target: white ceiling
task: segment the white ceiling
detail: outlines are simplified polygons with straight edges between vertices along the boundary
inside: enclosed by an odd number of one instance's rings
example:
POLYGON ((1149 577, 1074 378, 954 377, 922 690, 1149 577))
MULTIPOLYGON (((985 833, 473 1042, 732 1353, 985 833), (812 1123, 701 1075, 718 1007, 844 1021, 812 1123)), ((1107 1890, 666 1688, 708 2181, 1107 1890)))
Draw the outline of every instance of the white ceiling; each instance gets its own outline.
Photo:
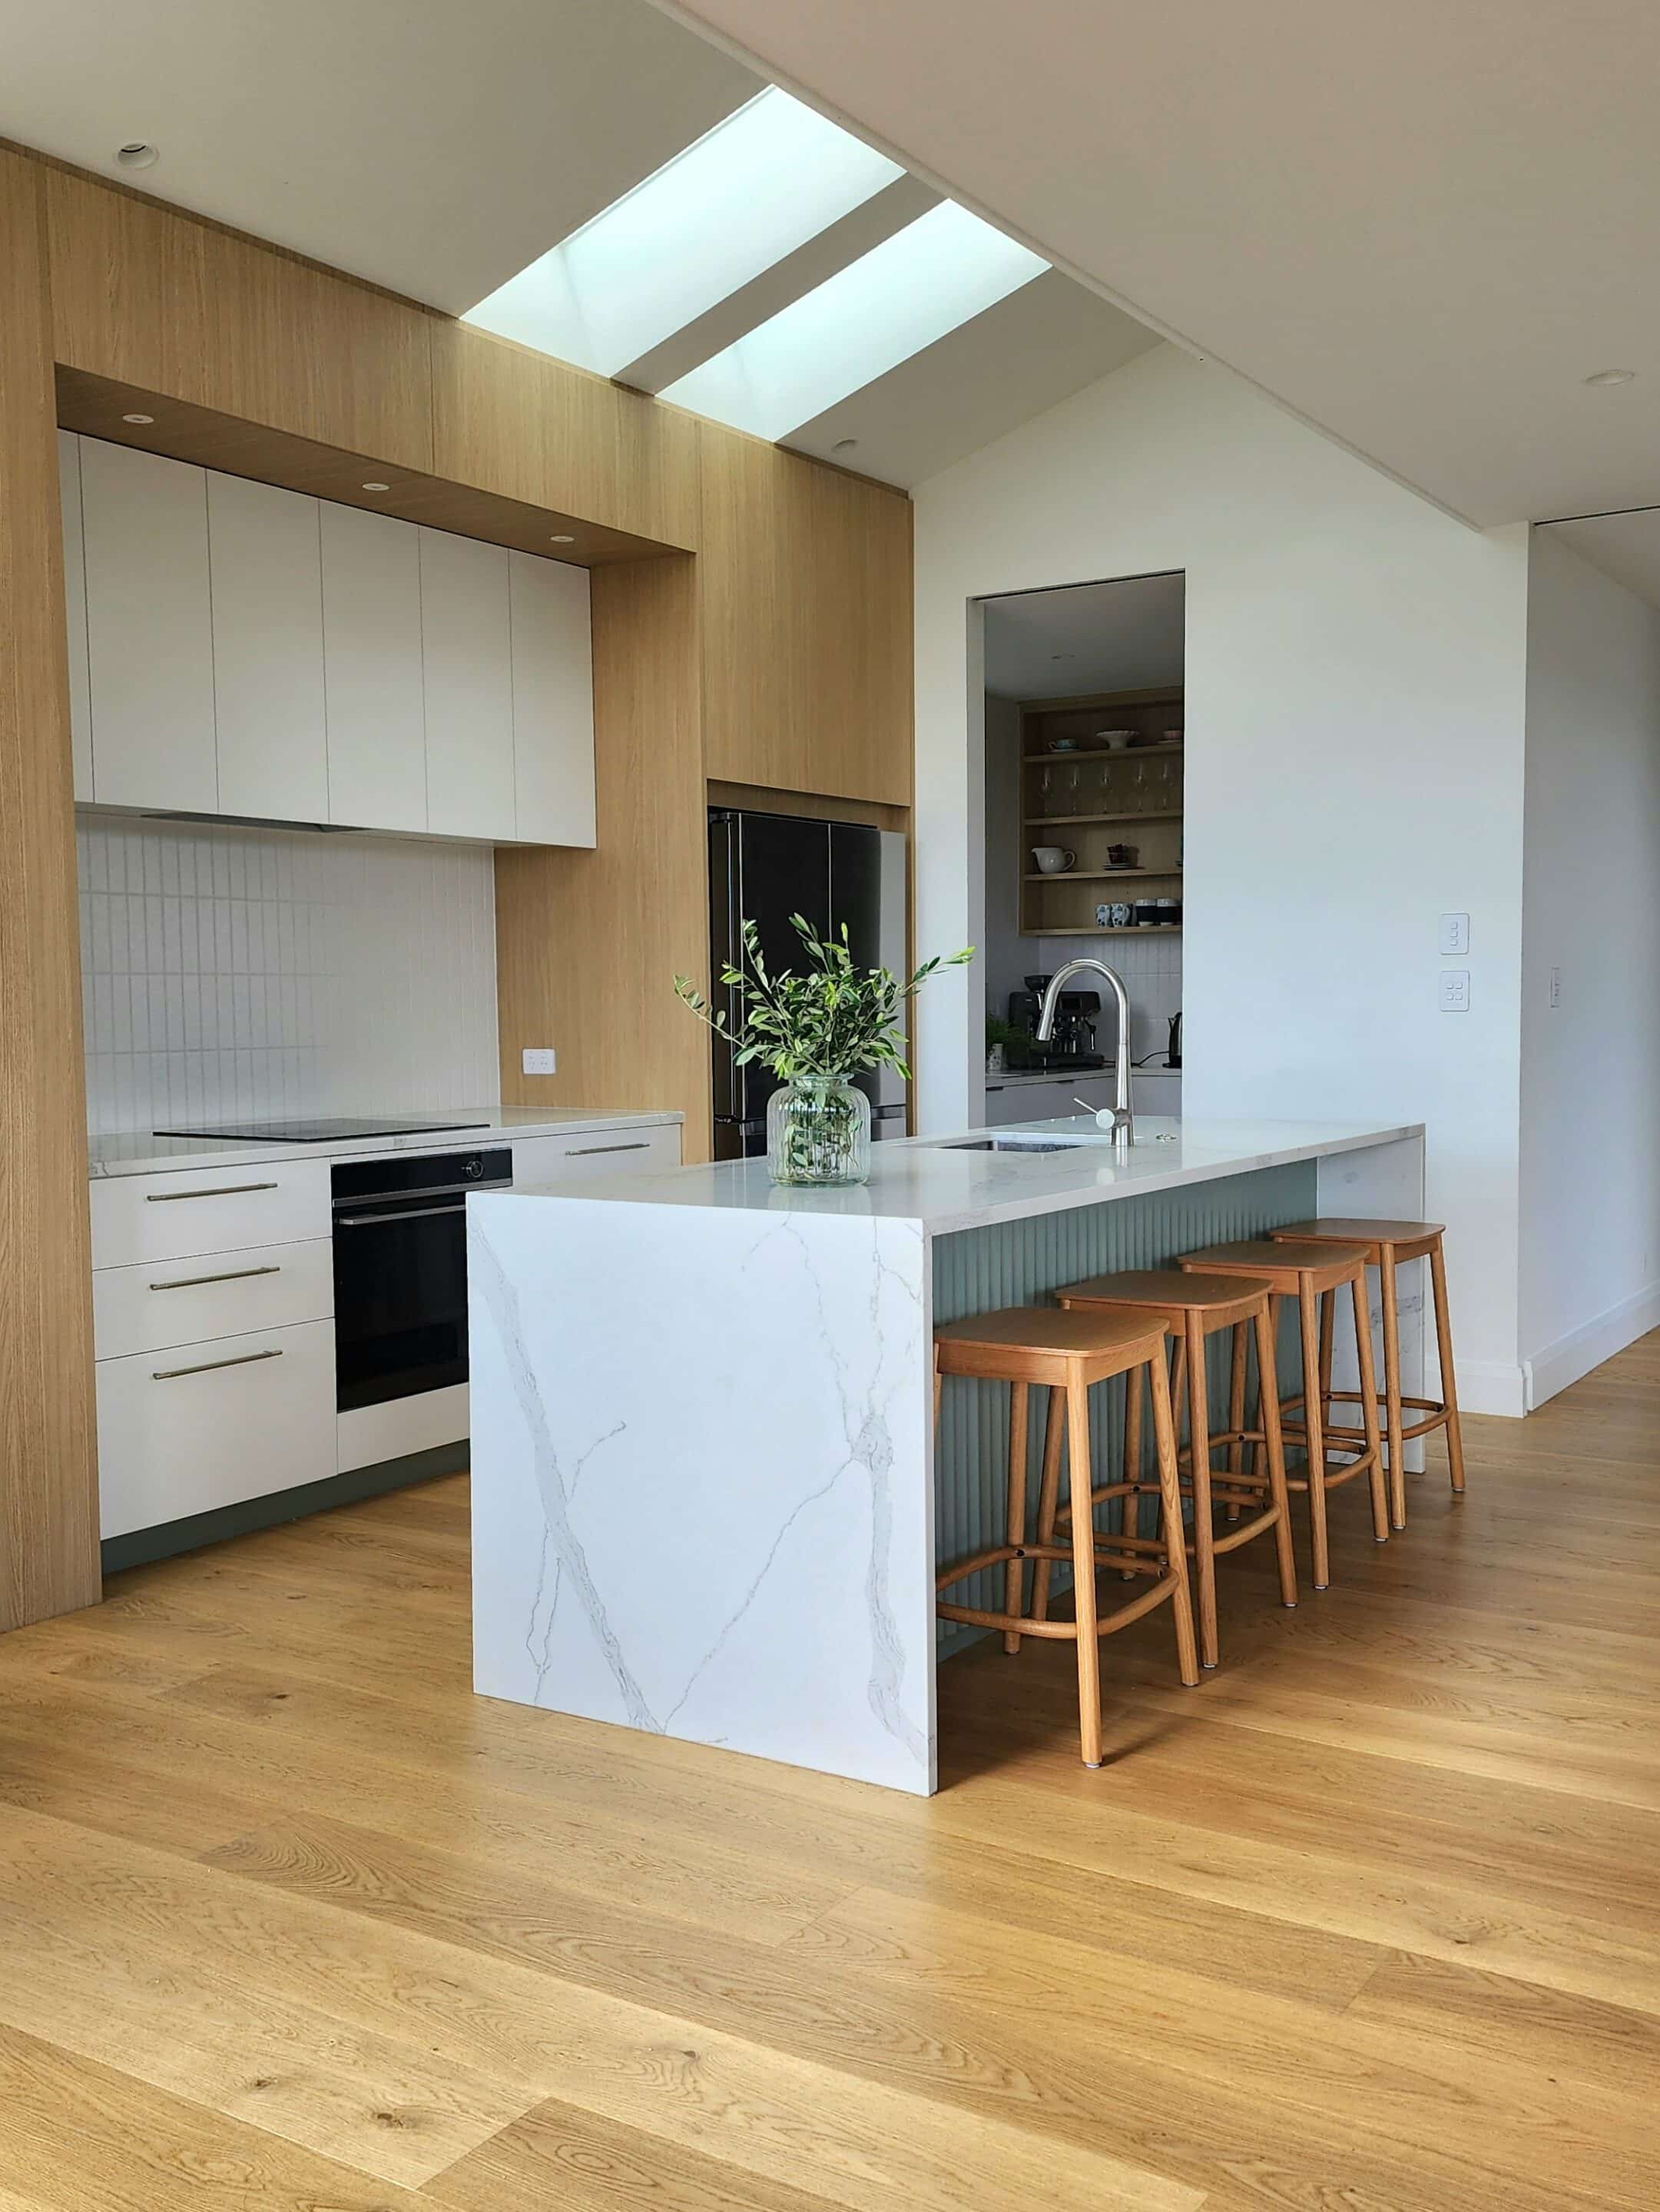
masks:
POLYGON ((760 80, 720 50, 636 0, 152 0, 125 8, 106 0, 0 0, 0 133, 452 313, 461 313, 756 94, 760 80), (131 139, 153 142, 162 156, 152 168, 130 174, 114 163, 115 148, 131 139))
POLYGON ((1660 290, 1651 275, 1660 223, 1660 9, 1644 0, 1193 0, 1181 8, 1113 0, 845 0, 837 8, 781 7, 773 0, 693 0, 671 11, 728 39, 775 76, 1167 334, 1227 364, 1354 449, 1465 517, 1485 525, 1624 507, 1660 498, 1660 290), (1590 390, 1582 379, 1609 367, 1639 371, 1633 384, 1590 390))
MULTIPOLYGON (((706 38, 637 0, 155 0, 124 10, 104 0, 0 0, 0 133, 453 313, 465 313, 752 97, 763 81, 706 38), (141 173, 119 168, 114 149, 133 138, 154 142, 161 159, 141 173)), ((907 488, 1029 418, 1155 342, 1146 328, 1066 277, 1048 273, 783 440, 907 488)), ((627 380, 658 390, 931 205, 938 195, 904 179, 872 205, 822 235, 623 372, 627 380)))
POLYGON ((1554 535, 1603 573, 1656 606, 1660 608, 1660 509, 1648 508, 1626 514, 1612 514, 1548 525, 1554 535))
POLYGON ((1020 701, 1177 685, 1183 681, 1185 578, 1179 574, 1108 580, 994 598, 984 603, 984 682, 987 691, 1020 701))

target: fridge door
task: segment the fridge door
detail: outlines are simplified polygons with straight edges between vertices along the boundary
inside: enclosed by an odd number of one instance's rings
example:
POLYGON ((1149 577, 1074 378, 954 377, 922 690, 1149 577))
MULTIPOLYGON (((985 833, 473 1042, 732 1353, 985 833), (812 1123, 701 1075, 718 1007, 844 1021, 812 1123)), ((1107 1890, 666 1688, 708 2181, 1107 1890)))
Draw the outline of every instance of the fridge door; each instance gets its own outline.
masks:
MULTIPOLYGON (((903 978, 907 972, 907 842, 902 834, 840 823, 830 826, 830 919, 834 930, 846 924, 852 959, 860 966, 884 965, 903 978)), ((873 1138, 901 1136, 906 1132, 907 1088, 903 1079, 891 1067, 865 1072, 855 1079, 872 1103, 873 1138)))
MULTIPOLYGON (((794 817, 716 809, 710 813, 711 945, 713 975, 717 977, 725 965, 740 966, 740 923, 747 919, 757 924, 763 959, 775 972, 789 972, 799 965, 801 942, 789 919, 799 913, 822 935, 830 926, 830 824, 794 817)), ((716 1038, 713 1048, 715 1121, 743 1125, 736 1130, 717 1128, 717 1158, 751 1157, 764 1151, 765 1103, 778 1084, 769 1072, 757 1066, 735 1066, 732 1052, 716 1038)), ((712 995, 734 1024, 739 1017, 735 994, 721 990, 717 983, 712 995)))

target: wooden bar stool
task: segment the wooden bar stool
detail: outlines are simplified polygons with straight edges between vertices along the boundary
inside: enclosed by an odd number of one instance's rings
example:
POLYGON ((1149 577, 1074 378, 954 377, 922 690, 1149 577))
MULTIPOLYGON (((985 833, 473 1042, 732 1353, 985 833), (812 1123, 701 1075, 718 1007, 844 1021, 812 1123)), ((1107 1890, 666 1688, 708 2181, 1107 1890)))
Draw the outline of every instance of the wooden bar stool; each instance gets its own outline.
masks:
MULTIPOLYGON (((1384 1376, 1383 1400, 1392 1524, 1398 1529, 1406 1526, 1404 1444, 1438 1428, 1445 1429, 1452 1491, 1462 1494, 1465 1480, 1444 1269, 1443 1224, 1364 1218, 1335 1218, 1300 1223, 1268 1232, 1274 1240, 1364 1246, 1368 1264, 1379 1270, 1384 1376), (1401 1387, 1397 1269, 1420 1257, 1429 1259, 1443 1399, 1403 1396, 1401 1387), (1405 1409, 1426 1416, 1408 1425, 1405 1409)), ((1330 1320, 1323 1311, 1320 1384, 1327 1435, 1355 1438, 1359 1432, 1332 1426, 1328 1415, 1332 1403, 1359 1403, 1359 1393, 1332 1390, 1330 1320)))
MULTIPOLYGON (((1063 1286, 1054 1294, 1062 1310, 1108 1311, 1165 1323, 1175 1340, 1177 1419, 1185 1370, 1190 1439, 1189 1478, 1194 1502, 1192 1549, 1196 1569, 1200 1660, 1204 1668, 1216 1667, 1219 1654, 1214 1560, 1262 1534, 1274 1536, 1282 1603, 1294 1607, 1297 1594, 1268 1292, 1261 1281, 1248 1278, 1158 1270, 1111 1273, 1063 1286), (1210 1431, 1205 1340, 1226 1330, 1231 1334, 1234 1385, 1226 1429, 1210 1431), (1243 1427, 1246 1333, 1256 1334, 1260 1377, 1258 1429, 1243 1427), (1264 1471, 1246 1473, 1243 1457, 1245 1445, 1260 1446, 1264 1471), (1217 1538, 1212 1516, 1217 1505, 1227 1507, 1232 1520, 1225 1535, 1217 1538), (1219 1446, 1230 1451, 1226 1473, 1213 1471, 1211 1454, 1219 1446), (1245 1505, 1256 1509, 1250 1519, 1238 1518, 1245 1505)), ((1124 1529, 1129 1534, 1136 1519, 1140 1484, 1140 1377, 1128 1379, 1125 1442, 1124 1529)), ((1053 1540, 1040 1522, 1039 1540, 1053 1540)), ((1037 1570, 1040 1590, 1048 1569, 1037 1570)))
MULTIPOLYGON (((1086 1766, 1099 1767, 1102 1756, 1098 1638, 1127 1626, 1168 1599, 1173 1609, 1180 1680, 1190 1686, 1199 1680, 1185 1552, 1162 1321, 1050 1308, 1011 1308, 946 1324, 935 1331, 935 1431, 944 1379, 948 1374, 1012 1384, 1006 1542, 949 1565, 935 1577, 937 1593, 988 1567, 1006 1563, 1005 1610, 1000 1613, 936 1601, 940 1618, 1003 1631, 1006 1650, 1017 1651, 1023 1635, 1076 1641, 1082 1757, 1086 1766), (1069 1547, 1026 1541, 1028 1395, 1034 1384, 1049 1390, 1042 1485, 1052 1530, 1064 1420, 1074 1496, 1091 1497, 1088 1392, 1097 1383, 1126 1373, 1138 1384, 1144 1370, 1151 1378, 1164 1540, 1135 1542, 1097 1535, 1089 1510, 1075 1515, 1069 1547), (1076 1618, 1070 1622, 1033 1619, 1022 1607, 1025 1562, 1046 1559, 1073 1562, 1076 1618), (1109 1613, 1098 1612, 1095 1574, 1101 1566, 1154 1576, 1152 1586, 1109 1613)), ((1124 1495, 1124 1486, 1110 1486, 1104 1495, 1124 1495)))
POLYGON ((1304 1478, 1287 1477, 1287 1488, 1308 1490, 1314 1583, 1317 1590, 1329 1586, 1329 1560, 1326 1501, 1328 1491, 1363 1474, 1369 1479, 1375 1540, 1386 1541, 1389 1528, 1365 1294, 1365 1249, 1362 1245, 1278 1243, 1265 1238, 1217 1244, 1178 1257, 1182 1271, 1249 1277, 1259 1280, 1270 1295, 1270 1321, 1277 1325, 1278 1303, 1281 1297, 1295 1299, 1298 1314, 1306 1415, 1307 1473, 1304 1478), (1320 1299, 1347 1283, 1354 1308, 1362 1390, 1368 1394, 1363 1407, 1364 1438, 1327 1439, 1319 1402, 1320 1299), (1333 1443, 1355 1456, 1334 1465, 1329 1455, 1333 1443))

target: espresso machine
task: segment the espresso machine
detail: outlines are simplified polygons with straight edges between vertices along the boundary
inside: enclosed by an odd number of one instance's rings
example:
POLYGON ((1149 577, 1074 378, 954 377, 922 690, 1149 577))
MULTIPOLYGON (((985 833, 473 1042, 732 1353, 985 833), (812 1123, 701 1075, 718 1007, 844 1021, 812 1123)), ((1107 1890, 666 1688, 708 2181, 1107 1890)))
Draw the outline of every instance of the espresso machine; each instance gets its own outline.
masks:
POLYGON ((1061 1074, 1099 1069, 1106 1064, 1098 1048, 1096 1024, 1102 1010, 1099 994, 1092 990, 1063 993, 1059 1002, 1052 1037, 1042 1045, 1034 1039, 1043 997, 1050 979, 1048 975, 1029 975, 1024 978, 1025 988, 1010 994, 1008 1017, 1011 1026, 1025 1031, 1031 1041, 1023 1054, 1024 1064, 1032 1070, 1061 1074))

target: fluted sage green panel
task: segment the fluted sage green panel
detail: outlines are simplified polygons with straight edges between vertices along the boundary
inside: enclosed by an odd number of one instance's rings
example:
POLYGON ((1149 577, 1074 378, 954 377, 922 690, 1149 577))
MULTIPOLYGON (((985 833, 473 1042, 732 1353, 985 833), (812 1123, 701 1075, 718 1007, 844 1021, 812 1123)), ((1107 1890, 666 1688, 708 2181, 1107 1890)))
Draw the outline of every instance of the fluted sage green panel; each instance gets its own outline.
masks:
MULTIPOLYGON (((1180 1253, 1213 1243, 1261 1235, 1272 1227, 1310 1217, 1316 1211, 1316 1164, 1304 1162, 934 1238, 932 1291, 935 1323, 1012 1305, 1042 1303, 1059 1286, 1097 1273, 1169 1265, 1180 1253)), ((941 1565, 1002 1541, 1006 1510, 1008 1386, 951 1378, 944 1386, 936 1477, 936 1556, 941 1565)), ((1115 1382, 1091 1392, 1092 1453, 1097 1471, 1122 1463, 1123 1385, 1115 1382)), ((948 1593, 954 1602, 1000 1609, 1003 1601, 1001 1569, 973 1577, 948 1593)), ((1225 1334, 1210 1344, 1209 1376, 1213 1402, 1225 1403, 1229 1343, 1225 1334)), ((1034 1512, 1043 1421, 1043 1395, 1033 1394, 1029 1501, 1034 1512)), ((1282 1388, 1298 1388, 1294 1334, 1283 1316, 1280 1353, 1282 1388)), ((941 1622, 939 1649, 946 1656, 982 1632, 941 1622)))

